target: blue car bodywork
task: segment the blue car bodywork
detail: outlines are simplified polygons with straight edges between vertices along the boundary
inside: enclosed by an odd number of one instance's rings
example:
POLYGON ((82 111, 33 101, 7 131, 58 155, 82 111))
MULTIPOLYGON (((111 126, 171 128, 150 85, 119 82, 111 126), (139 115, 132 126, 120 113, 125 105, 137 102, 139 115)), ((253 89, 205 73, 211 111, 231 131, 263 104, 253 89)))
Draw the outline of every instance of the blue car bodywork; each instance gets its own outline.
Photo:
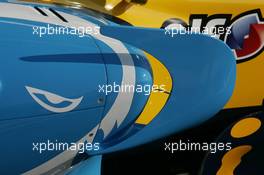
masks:
POLYGON ((0 174, 27 174, 60 173, 66 170, 68 174, 100 174, 100 163, 102 154, 125 149, 146 143, 186 129, 205 121, 214 115, 225 105, 232 93, 235 83, 236 63, 232 52, 224 43, 208 36, 195 34, 181 35, 174 37, 166 36, 163 30, 120 26, 99 16, 86 14, 78 11, 55 6, 45 6, 37 4, 13 3, 2 1, 0 5, 0 48, 1 53, 0 68, 0 132, 1 139, 0 154, 2 158, 0 174), (150 53, 162 62, 168 70, 173 80, 173 88, 166 104, 160 113, 147 125, 139 125, 134 122, 143 110, 150 94, 131 92, 116 92, 112 91, 106 94, 106 89, 101 88, 113 84, 122 85, 126 84, 148 86, 153 85, 152 67, 143 51, 150 53), (83 152, 92 157, 70 169, 81 148, 73 149, 56 149, 55 143, 63 143, 68 144, 91 143, 83 152), (54 30, 60 30, 59 26, 68 29, 84 27, 92 30, 74 34, 54 34, 54 30), (47 147, 47 143, 53 143, 52 149, 47 147), (15 165, 11 169, 10 164, 15 165))

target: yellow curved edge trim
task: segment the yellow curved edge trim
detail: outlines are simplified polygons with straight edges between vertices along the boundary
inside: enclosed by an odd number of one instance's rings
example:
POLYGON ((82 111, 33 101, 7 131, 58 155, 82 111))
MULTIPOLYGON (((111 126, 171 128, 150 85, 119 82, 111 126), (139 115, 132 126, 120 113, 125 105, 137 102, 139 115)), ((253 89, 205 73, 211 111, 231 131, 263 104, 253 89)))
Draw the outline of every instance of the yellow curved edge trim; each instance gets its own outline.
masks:
POLYGON ((145 52, 145 56, 146 55, 149 62, 151 66, 152 70, 153 80, 153 84, 159 86, 164 85, 164 88, 166 92, 171 92, 172 86, 172 79, 169 72, 165 66, 157 59, 151 55, 145 52))
POLYGON ((252 148, 252 146, 248 145, 245 145, 241 146, 234 148, 229 151, 224 155, 222 160, 222 164, 216 175, 234 175, 234 171, 236 167, 240 164, 241 160, 242 157, 249 152, 252 148))
POLYGON ((231 132, 231 136, 235 138, 241 138, 246 137, 256 132, 261 126, 261 121, 259 119, 255 118, 246 118, 241 120, 232 127, 231 132))
MULTIPOLYGON (((151 93, 148 100, 146 105, 141 114, 136 121, 137 124, 141 124, 146 125, 150 123, 157 115, 162 109, 165 105, 169 97, 169 94, 162 92, 151 92, 151 93)), ((172 79, 169 72, 168 71, 164 65, 151 55, 147 53, 145 53, 147 57, 152 68, 153 78, 153 84, 158 86, 163 85, 166 92, 171 92, 172 86, 172 79)))

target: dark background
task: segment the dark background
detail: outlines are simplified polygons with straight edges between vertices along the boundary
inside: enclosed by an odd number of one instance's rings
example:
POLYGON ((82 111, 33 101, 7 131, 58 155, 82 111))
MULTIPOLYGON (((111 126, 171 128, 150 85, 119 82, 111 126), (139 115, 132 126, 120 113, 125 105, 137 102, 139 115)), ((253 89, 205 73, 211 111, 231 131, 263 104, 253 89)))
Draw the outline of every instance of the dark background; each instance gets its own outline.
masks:
POLYGON ((196 127, 171 136, 148 144, 131 149, 119 152, 108 154, 103 156, 102 169, 102 175, 124 175, 128 174, 143 175, 147 174, 174 175, 196 175, 200 172, 202 165, 203 160, 207 152, 199 151, 182 151, 174 152, 173 154, 168 151, 165 151, 165 142, 177 142, 181 139, 182 140, 189 140, 193 142, 213 142, 223 131, 240 118, 244 117, 252 113, 262 110, 262 107, 255 107, 251 108, 246 108, 223 110, 210 120, 196 127))

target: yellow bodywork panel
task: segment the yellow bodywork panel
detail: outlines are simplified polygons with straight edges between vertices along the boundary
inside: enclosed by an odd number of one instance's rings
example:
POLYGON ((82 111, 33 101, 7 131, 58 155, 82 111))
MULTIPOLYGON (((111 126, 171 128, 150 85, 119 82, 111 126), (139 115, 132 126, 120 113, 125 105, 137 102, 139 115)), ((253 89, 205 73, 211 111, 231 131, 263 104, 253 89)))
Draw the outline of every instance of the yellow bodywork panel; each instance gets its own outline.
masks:
POLYGON ((231 136, 234 138, 243 138, 255 133, 256 132, 258 131, 262 124, 261 122, 258 118, 250 117, 251 118, 246 118, 241 120, 234 125, 231 130, 231 136))
POLYGON ((252 146, 248 145, 242 145, 244 146, 239 146, 235 148, 232 149, 226 153, 222 159, 222 164, 216 175, 233 175, 236 173, 234 172, 237 167, 241 163, 243 156, 244 156, 249 152, 252 150, 252 146))
POLYGON ((226 106, 226 108, 230 108, 243 107, 254 106, 261 105, 264 98, 264 82, 262 81, 264 74, 264 55, 262 52, 262 54, 251 60, 243 63, 237 64, 237 76, 235 89, 233 94, 229 102, 226 106))

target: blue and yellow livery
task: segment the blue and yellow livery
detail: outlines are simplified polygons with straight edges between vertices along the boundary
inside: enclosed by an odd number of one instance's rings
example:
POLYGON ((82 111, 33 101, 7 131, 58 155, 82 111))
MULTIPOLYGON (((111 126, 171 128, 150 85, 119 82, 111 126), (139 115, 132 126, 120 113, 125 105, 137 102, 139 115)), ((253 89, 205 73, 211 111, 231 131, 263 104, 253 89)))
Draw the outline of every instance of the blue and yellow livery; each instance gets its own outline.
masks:
POLYGON ((232 94, 235 85, 236 69, 236 63, 234 55, 227 45, 218 40, 206 35, 195 34, 177 35, 173 37, 167 35, 165 29, 141 28, 120 26, 104 18, 95 12, 85 13, 75 10, 49 5, 0 1, 0 48, 1 53, 0 66, 0 134, 1 138, 0 153, 2 158, 0 174, 57 174, 61 173, 74 174, 100 174, 100 164, 103 154, 125 149, 146 143, 186 129, 203 122, 213 116, 225 105, 232 94), (77 161, 84 154, 88 159, 77 161), (133 90, 123 90, 127 86, 133 90), (134 87, 141 87, 138 91, 134 87))

